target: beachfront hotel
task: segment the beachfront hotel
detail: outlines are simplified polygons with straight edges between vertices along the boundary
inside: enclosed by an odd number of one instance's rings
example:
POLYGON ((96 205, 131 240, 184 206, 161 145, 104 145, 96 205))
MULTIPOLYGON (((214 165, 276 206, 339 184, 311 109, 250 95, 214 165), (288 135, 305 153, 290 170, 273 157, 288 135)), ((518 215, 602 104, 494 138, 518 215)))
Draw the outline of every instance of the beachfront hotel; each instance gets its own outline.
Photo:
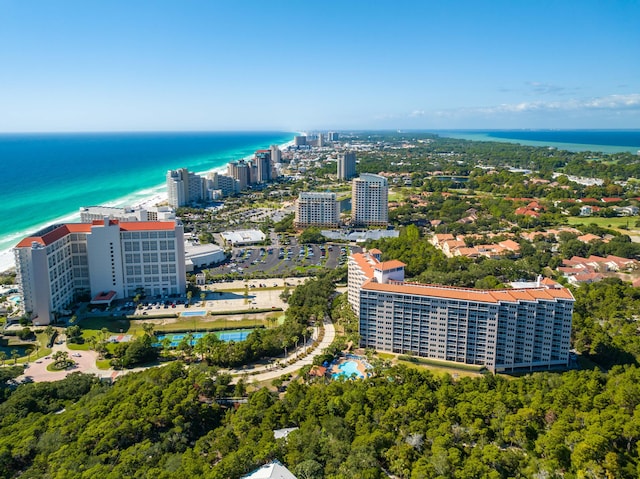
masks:
POLYGON ((547 278, 529 283, 514 283, 512 289, 486 290, 404 282, 404 264, 396 260, 381 262, 381 251, 375 250, 351 255, 348 264, 348 301, 359 318, 360 346, 383 351, 474 365, 482 365, 495 372, 560 367, 568 366, 572 317, 574 298, 568 289, 547 278))
POLYGON ((189 171, 185 168, 181 168, 177 170, 170 170, 167 172, 166 179, 168 202, 173 208, 177 208, 202 201, 206 197, 204 180, 201 176, 189 171))
POLYGON ((18 283, 22 294, 25 312, 39 325, 49 324, 55 313, 62 312, 80 296, 100 297, 109 299, 133 297, 143 290, 147 296, 166 296, 170 294, 185 294, 186 284, 184 238, 183 225, 178 221, 155 222, 151 221, 122 222, 106 219, 90 223, 71 223, 51 226, 21 241, 14 249, 18 283))
POLYGON ((301 192, 295 204, 295 215, 294 224, 296 228, 304 228, 312 226, 320 227, 337 228, 339 221, 339 205, 337 201, 336 194, 331 192, 301 192))
POLYGON ((272 169, 271 150, 265 150, 257 150, 254 155, 254 163, 256 166, 256 174, 255 183, 264 183, 269 182, 273 179, 272 169))
POLYGON ((387 179, 379 175, 364 173, 352 180, 352 208, 351 223, 355 226, 386 226, 388 223, 388 184, 387 179))

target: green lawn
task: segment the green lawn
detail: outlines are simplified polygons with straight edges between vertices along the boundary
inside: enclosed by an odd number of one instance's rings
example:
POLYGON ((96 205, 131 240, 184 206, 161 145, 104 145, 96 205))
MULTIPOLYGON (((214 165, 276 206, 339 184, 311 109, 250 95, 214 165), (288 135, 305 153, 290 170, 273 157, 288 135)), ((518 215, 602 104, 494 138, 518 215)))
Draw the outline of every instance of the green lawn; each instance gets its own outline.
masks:
POLYGON ((640 220, 640 217, 635 216, 633 217, 614 217, 610 218, 598 217, 569 217, 568 222, 571 226, 582 224, 584 225, 595 224, 601 227, 608 228, 615 228, 628 227, 630 232, 640 232, 640 228, 635 226, 635 223, 640 220))
MULTIPOLYGON (((197 317, 183 318, 177 321, 158 323, 154 323, 154 330, 170 332, 173 331, 196 330, 211 330, 231 328, 243 328, 261 326, 266 325, 266 321, 260 319, 244 317, 240 319, 230 318, 231 314, 226 317, 207 316, 206 321, 204 317, 197 317)), ((81 345, 70 345, 70 349, 86 349, 86 340, 93 336, 101 335, 101 331, 104 327, 112 334, 126 334, 141 335, 144 333, 143 326, 147 321, 143 320, 135 320, 107 318, 88 318, 83 320, 79 323, 82 328, 85 344, 81 345)))
POLYGON ((100 359, 96 360, 96 367, 100 370, 106 370, 110 369, 110 360, 108 359, 100 359))
POLYGON ((414 357, 412 362, 401 359, 398 355, 388 353, 378 352, 376 355, 381 359, 388 360, 395 364, 401 364, 410 367, 420 369, 426 369, 434 373, 442 375, 447 374, 455 378, 460 377, 477 377, 481 375, 482 366, 466 365, 458 365, 454 363, 449 363, 423 358, 414 357))

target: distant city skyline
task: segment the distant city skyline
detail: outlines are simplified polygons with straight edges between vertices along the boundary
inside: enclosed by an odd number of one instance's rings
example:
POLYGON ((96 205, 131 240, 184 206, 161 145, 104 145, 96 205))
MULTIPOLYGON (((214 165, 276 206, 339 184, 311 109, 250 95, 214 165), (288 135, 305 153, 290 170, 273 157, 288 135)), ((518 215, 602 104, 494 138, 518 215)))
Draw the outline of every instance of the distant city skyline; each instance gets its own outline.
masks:
POLYGON ((629 129, 640 126, 640 64, 637 60, 640 43, 640 2, 556 1, 517 2, 505 0, 490 1, 414 2, 326 1, 321 4, 289 1, 187 2, 154 1, 97 3, 71 0, 61 2, 0 0, 0 72, 4 81, 0 93, 0 132, 165 131, 288 131, 394 129, 510 129, 514 128, 629 129))

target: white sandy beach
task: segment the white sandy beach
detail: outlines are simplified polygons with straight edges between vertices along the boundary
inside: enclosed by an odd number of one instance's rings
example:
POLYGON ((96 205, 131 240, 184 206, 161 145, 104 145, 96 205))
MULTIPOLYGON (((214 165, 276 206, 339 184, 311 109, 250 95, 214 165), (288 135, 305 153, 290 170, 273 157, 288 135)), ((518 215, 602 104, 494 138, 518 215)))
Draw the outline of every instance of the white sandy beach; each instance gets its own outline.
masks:
MULTIPOLYGON (((160 185, 149 190, 151 192, 150 196, 139 199, 133 203, 125 199, 115 200, 106 204, 106 206, 122 207, 123 206, 132 206, 138 208, 147 208, 165 203, 168 199, 166 190, 160 192, 156 190, 164 185, 160 185)), ((0 272, 5 272, 15 268, 14 254, 12 249, 0 250, 0 272)), ((227 169, 226 165, 202 172, 197 173, 203 176, 210 172, 226 173, 227 169)), ((293 140, 278 146, 282 151, 289 146, 293 145, 293 140)), ((64 219, 76 217, 72 221, 79 221, 79 213, 72 213, 64 219)), ((248 155, 242 159, 246 160, 253 158, 253 155, 248 155)), ((62 221, 55 221, 49 224, 53 224, 62 221)))

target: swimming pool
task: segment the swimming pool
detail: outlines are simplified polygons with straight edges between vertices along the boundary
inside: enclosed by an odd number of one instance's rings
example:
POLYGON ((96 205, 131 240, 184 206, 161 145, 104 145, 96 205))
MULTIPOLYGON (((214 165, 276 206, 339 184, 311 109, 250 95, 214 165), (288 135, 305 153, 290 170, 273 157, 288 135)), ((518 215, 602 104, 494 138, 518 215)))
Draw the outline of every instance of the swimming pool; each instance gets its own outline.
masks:
POLYGON ((206 314, 206 311, 185 311, 181 313, 182 318, 183 317, 203 316, 207 315, 206 314))
POLYGON ((368 368, 368 366, 364 361, 360 360, 353 359, 349 359, 341 362, 334 366, 332 376, 333 379, 338 379, 342 377, 351 378, 355 373, 355 377, 360 378, 364 378, 366 373, 363 372, 363 370, 368 368))
MULTIPOLYGON (((221 340, 227 342, 233 341, 236 342, 244 341, 252 331, 252 329, 241 329, 243 330, 220 331, 209 333, 204 332, 196 333, 192 333, 191 346, 195 345, 198 340, 209 334, 214 334, 221 340)), ((157 347, 162 347, 162 342, 165 338, 169 338, 170 341, 169 346, 172 348, 176 348, 188 334, 184 333, 180 333, 178 334, 160 334, 156 336, 158 341, 158 342, 153 345, 157 347)))

